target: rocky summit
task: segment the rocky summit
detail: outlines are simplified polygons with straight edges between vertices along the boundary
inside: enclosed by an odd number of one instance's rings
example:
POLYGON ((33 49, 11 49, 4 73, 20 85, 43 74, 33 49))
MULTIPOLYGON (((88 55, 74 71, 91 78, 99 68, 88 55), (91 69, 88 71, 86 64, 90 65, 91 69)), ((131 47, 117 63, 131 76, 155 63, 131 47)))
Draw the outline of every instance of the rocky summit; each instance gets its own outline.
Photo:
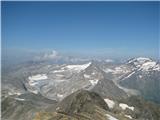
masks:
POLYGON ((79 90, 65 98, 59 103, 58 103, 56 107, 56 111, 44 112, 37 112, 34 119, 32 120, 158 120, 160 116, 159 111, 160 113, 160 107, 152 103, 144 101, 142 98, 138 98, 133 96, 129 98, 117 101, 116 101, 109 99, 104 99, 97 94, 97 93, 84 90, 79 90))
POLYGON ((44 112, 38 113, 37 114, 34 120, 70 120, 106 120, 107 118, 106 113, 107 115, 107 110, 109 110, 108 106, 106 103, 97 93, 91 92, 84 90, 79 90, 74 93, 70 95, 64 99, 57 105, 56 112, 52 113, 48 113, 44 112))

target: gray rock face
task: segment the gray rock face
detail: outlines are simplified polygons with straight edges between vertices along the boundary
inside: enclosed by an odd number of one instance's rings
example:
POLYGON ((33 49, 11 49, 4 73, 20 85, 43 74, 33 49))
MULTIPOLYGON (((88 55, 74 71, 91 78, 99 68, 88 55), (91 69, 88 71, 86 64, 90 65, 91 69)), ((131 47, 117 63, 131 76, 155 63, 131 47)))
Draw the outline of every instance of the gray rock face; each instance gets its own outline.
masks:
POLYGON ((45 111, 49 106, 52 106, 52 109, 53 111, 57 103, 56 101, 50 100, 46 98, 45 98, 39 94, 40 95, 37 95, 29 93, 27 94, 23 94, 18 96, 16 95, 12 95, 7 97, 3 97, 2 95, 2 120, 4 119, 5 120, 32 120, 37 112, 41 111, 45 111))
POLYGON ((74 93, 68 96, 63 100, 59 103, 58 107, 58 111, 59 111, 70 114, 74 114, 84 112, 92 114, 95 109, 95 106, 99 106, 101 108, 105 110, 108 110, 108 107, 104 100, 96 93, 87 91, 85 90, 79 90, 74 93))
POLYGON ((138 65, 137 59, 130 61, 129 64, 130 65, 134 66, 136 61, 136 66, 134 68, 129 74, 129 75, 124 76, 120 81, 119 79, 119 84, 127 88, 135 89, 139 91, 140 91, 141 95, 145 97, 147 99, 156 102, 160 103, 160 71, 160 65, 157 61, 157 63, 154 61, 150 59, 143 61, 140 65, 140 62, 138 65))
POLYGON ((105 98, 120 99, 128 97, 126 93, 121 89, 116 86, 113 81, 105 79, 102 80, 91 90, 99 94, 104 98, 105 98))
POLYGON ((24 93, 28 91, 32 92, 36 94, 39 93, 48 98, 54 100, 61 100, 65 97, 79 89, 83 89, 92 90, 98 93, 104 97, 108 96, 114 98, 125 97, 127 92, 127 94, 134 93, 139 93, 148 99, 158 102, 160 98, 158 97, 160 85, 160 64, 155 62, 148 58, 135 58, 131 59, 124 64, 109 64, 102 62, 98 62, 94 61, 85 63, 71 65, 65 64, 60 65, 56 64, 52 64, 43 62, 35 63, 30 62, 26 64, 17 66, 17 67, 11 70, 8 73, 2 70, 2 84, 5 84, 1 87, 9 93, 24 93), (29 80, 29 77, 33 77, 37 75, 41 75, 44 74, 47 76, 47 79, 29 80))
POLYGON ((149 58, 136 58, 128 60, 126 63, 116 66, 112 67, 112 66, 107 67, 107 66, 102 69, 106 72, 107 76, 110 76, 110 80, 111 78, 115 84, 120 88, 121 88, 127 93, 130 95, 140 95, 147 99, 158 103, 160 102, 160 97, 159 99, 160 93, 160 66, 159 62, 157 62, 149 58))

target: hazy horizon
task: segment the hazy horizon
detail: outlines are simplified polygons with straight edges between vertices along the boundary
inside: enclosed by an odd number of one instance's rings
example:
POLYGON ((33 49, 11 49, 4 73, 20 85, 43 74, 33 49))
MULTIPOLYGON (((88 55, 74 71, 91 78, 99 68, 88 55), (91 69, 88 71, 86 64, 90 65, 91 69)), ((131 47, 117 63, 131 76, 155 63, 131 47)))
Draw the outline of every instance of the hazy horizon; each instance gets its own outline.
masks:
POLYGON ((21 56, 34 53, 43 52, 47 50, 55 50, 61 53, 76 56, 95 56, 99 57, 120 58, 143 56, 144 57, 159 58, 159 42, 158 35, 159 17, 158 19, 159 11, 158 11, 160 5, 155 2, 2 2, 2 55, 5 54, 8 56, 21 56))

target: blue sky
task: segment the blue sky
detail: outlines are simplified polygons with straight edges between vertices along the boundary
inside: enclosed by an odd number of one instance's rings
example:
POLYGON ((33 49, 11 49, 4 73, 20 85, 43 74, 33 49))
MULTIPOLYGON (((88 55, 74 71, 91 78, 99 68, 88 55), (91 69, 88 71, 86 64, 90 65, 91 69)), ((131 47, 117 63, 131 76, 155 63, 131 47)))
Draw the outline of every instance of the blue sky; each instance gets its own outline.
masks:
POLYGON ((36 50, 53 49, 62 52, 87 54, 88 55, 95 55, 118 56, 146 56, 157 57, 159 50, 158 28, 159 4, 156 2, 2 2, 2 48, 5 50, 13 49, 22 50, 36 50))

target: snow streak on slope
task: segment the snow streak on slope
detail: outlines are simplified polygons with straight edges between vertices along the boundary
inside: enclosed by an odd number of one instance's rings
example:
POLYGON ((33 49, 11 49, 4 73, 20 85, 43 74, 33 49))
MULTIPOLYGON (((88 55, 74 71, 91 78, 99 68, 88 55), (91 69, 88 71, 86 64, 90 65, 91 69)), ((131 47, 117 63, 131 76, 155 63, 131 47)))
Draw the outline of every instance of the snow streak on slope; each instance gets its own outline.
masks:
POLYGON ((105 115, 107 116, 109 120, 118 120, 118 119, 108 114, 105 115))
POLYGON ((129 115, 123 115, 126 117, 130 119, 131 119, 133 118, 129 115))
POLYGON ((13 98, 16 100, 21 101, 25 101, 25 99, 19 98, 13 98))

